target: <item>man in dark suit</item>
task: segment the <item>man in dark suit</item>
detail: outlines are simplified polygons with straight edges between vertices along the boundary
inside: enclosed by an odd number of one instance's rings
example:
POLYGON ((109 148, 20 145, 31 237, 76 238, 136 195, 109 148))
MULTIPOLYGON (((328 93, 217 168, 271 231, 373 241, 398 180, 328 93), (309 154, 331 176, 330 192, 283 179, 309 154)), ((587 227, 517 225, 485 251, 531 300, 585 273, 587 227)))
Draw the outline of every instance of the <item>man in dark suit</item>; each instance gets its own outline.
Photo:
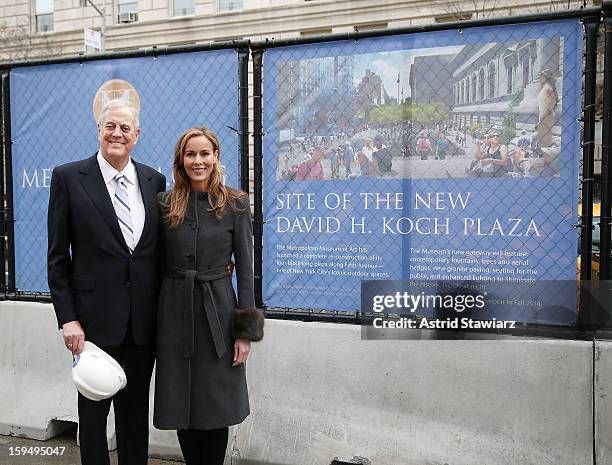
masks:
MULTIPOLYGON (((48 279, 52 300, 67 349, 75 355, 80 354, 85 339, 94 343, 111 355, 124 367, 128 385, 113 397, 119 465, 141 465, 147 464, 149 387, 154 360, 154 341, 158 287, 158 211, 155 194, 166 189, 165 177, 150 167, 133 161, 130 154, 140 135, 138 112, 127 100, 112 100, 102 109, 98 122, 100 148, 98 153, 87 159, 55 167, 52 177, 48 215, 48 279)), ((78 401, 81 459, 83 465, 109 465, 105 426, 111 400, 91 401, 79 394, 78 401)))

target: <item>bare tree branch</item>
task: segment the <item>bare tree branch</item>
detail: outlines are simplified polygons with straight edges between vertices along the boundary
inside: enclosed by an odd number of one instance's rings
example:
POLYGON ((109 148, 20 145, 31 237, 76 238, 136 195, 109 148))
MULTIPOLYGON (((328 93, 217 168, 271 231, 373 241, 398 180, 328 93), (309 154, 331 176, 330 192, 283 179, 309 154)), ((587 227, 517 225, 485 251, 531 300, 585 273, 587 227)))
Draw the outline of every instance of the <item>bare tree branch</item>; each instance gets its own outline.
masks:
POLYGON ((32 33, 30 26, 29 21, 18 18, 16 25, 9 25, 4 22, 0 23, 0 61, 11 61, 42 57, 47 57, 61 55, 63 48, 61 45, 52 42, 52 36, 32 33))
MULTIPOLYGON (((454 20, 470 18, 474 19, 479 18, 487 18, 495 16, 499 11, 509 9, 513 10, 525 8, 525 4, 506 2, 499 3, 495 0, 453 0, 449 1, 440 1, 436 3, 444 10, 448 17, 448 20, 454 20)), ((588 4, 601 4, 596 0, 591 0, 588 2, 585 0, 572 1, 558 0, 541 0, 532 5, 533 11, 556 11, 586 6, 588 4)))

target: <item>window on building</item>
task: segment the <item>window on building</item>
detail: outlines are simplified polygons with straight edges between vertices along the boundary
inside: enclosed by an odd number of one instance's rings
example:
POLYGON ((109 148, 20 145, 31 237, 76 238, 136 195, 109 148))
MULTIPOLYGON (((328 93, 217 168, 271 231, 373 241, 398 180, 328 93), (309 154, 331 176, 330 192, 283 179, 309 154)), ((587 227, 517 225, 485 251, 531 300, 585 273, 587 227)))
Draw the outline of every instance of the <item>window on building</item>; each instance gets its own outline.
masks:
POLYGON ((35 0, 35 14, 36 32, 49 32, 53 31, 53 0, 35 0))
POLYGON ((477 99, 477 77, 475 72, 472 76, 471 85, 472 85, 471 90, 471 99, 472 101, 476 101, 477 99))
POLYGON ((472 17, 472 13, 452 13, 434 17, 434 21, 437 23, 442 23, 458 21, 463 20, 470 20, 472 17))
POLYGON ((129 23, 134 22, 138 20, 138 0, 117 0, 117 23, 129 23))
POLYGON ((218 0, 218 11, 223 12, 228 11, 241 10, 243 7, 243 0, 218 0))
POLYGON ((194 5, 194 0, 173 0, 172 3, 173 10, 172 11, 172 16, 185 16, 194 14, 195 10, 194 5))
POLYGON ((320 35, 329 34, 333 33, 331 28, 327 28, 323 29, 315 29, 303 31, 299 32, 301 36, 315 36, 320 35))
POLYGON ((384 22, 385 23, 374 23, 355 25, 354 27, 354 31, 363 31, 376 30, 385 29, 388 27, 388 23, 384 22))
POLYGON ((479 69, 478 82, 478 96, 479 100, 484 100, 485 98, 485 73, 484 68, 479 69))
POLYGON ((136 0, 118 0, 118 13, 119 15, 127 13, 137 13, 138 11, 138 1, 136 0))

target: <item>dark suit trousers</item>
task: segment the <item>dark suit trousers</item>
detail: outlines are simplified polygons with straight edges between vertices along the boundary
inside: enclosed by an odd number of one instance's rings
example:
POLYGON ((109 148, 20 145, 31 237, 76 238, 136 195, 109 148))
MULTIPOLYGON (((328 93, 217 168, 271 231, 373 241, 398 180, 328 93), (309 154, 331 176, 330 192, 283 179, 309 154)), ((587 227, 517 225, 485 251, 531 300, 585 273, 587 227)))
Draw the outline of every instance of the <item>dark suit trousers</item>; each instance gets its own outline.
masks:
MULTIPOLYGON (((120 347, 100 347, 116 359, 126 373, 127 385, 112 398, 114 408, 118 461, 118 465, 146 465, 148 458, 149 406, 149 389, 154 361, 154 345, 136 345, 133 340, 131 327, 128 327, 126 339, 120 347)), ((92 401, 78 394, 79 433, 81 460, 82 465, 109 465, 109 459, 106 435, 106 426, 111 400, 92 401)))

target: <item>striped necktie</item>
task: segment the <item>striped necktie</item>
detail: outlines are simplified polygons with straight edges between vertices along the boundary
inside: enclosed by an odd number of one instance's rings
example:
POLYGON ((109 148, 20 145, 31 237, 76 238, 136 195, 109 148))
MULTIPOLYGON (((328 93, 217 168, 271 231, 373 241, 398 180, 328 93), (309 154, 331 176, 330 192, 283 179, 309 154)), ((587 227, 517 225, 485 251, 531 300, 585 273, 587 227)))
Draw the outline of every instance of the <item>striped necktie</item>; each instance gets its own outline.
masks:
POLYGON ((126 176, 119 172, 115 177, 116 185, 114 200, 113 202, 119 225, 129 250, 131 254, 134 249, 134 238, 129 200, 126 182, 126 176))

